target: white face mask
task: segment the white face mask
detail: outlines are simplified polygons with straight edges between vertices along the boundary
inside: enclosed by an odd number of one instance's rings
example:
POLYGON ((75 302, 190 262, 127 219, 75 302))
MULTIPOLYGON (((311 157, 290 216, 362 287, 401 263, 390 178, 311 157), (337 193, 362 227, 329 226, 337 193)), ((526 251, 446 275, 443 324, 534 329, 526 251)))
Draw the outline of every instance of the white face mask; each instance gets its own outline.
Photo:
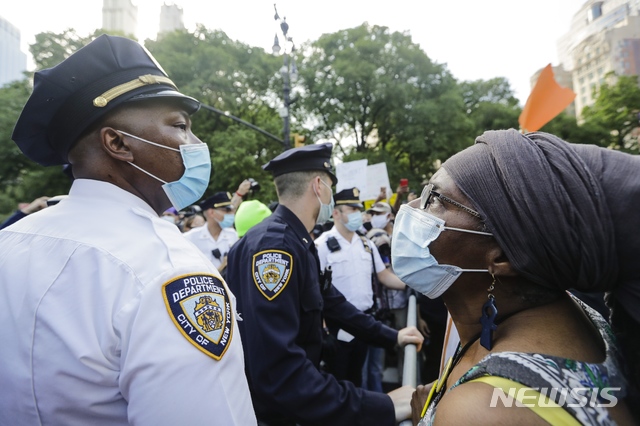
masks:
POLYGON ((389 222, 389 214, 387 213, 388 214, 372 215, 370 223, 371 221, 372 228, 376 228, 383 229, 386 227, 389 222))
POLYGON ((424 211, 404 205, 400 209, 394 224, 392 243, 392 263, 395 274, 410 287, 430 298, 435 299, 444 293, 463 272, 489 272, 485 269, 463 269, 456 266, 439 264, 430 252, 428 246, 445 230, 451 230, 482 235, 493 236, 489 233, 444 226, 445 221, 424 211))

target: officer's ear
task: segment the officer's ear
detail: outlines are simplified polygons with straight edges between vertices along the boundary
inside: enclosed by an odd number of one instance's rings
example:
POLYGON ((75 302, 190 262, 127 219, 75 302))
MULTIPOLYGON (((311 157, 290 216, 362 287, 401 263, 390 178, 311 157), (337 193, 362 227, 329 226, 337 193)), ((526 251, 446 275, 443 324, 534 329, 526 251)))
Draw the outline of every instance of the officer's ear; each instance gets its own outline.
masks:
POLYGON ((338 219, 340 214, 342 211, 339 206, 334 206, 334 208, 332 214, 332 215, 334 219, 338 219))
POLYGON ((318 175, 316 175, 311 181, 311 185, 314 192, 317 196, 320 196, 321 192, 321 190, 320 186, 322 185, 321 181, 321 177, 318 175))
POLYGON ((123 134, 110 127, 104 127, 100 129, 100 140, 102 148, 109 156, 117 160, 127 162, 134 162, 134 156, 123 134))

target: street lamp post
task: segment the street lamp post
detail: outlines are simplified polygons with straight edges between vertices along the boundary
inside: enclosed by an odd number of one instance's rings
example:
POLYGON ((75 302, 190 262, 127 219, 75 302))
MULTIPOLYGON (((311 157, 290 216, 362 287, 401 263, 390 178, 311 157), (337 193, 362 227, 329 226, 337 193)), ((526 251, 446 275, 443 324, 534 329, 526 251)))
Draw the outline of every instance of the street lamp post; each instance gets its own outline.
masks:
MULTIPOLYGON (((290 63, 289 55, 287 51, 287 43, 291 42, 292 45, 291 52, 295 52, 295 46, 292 38, 287 35, 289 26, 286 21, 286 17, 280 20, 275 3, 274 6, 275 14, 274 19, 280 21, 280 27, 284 38, 283 65, 280 71, 283 81, 283 107, 280 111, 280 115, 283 119, 283 146, 285 151, 291 148, 290 135, 290 109, 291 101, 290 97, 291 85, 291 81, 297 77, 297 70, 294 62, 290 63)), ((278 34, 276 33, 272 50, 274 54, 278 54, 281 49, 279 42, 278 34)))

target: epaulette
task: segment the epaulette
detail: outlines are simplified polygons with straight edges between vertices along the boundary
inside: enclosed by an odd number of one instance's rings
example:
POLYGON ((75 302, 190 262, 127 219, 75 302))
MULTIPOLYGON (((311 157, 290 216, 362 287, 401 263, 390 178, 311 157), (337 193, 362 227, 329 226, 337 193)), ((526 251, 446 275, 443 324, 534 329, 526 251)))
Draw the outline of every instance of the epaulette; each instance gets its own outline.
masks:
POLYGON ((269 224, 266 230, 261 238, 261 242, 268 241, 268 244, 271 245, 278 246, 284 243, 285 239, 285 233, 288 225, 283 223, 273 221, 269 224))

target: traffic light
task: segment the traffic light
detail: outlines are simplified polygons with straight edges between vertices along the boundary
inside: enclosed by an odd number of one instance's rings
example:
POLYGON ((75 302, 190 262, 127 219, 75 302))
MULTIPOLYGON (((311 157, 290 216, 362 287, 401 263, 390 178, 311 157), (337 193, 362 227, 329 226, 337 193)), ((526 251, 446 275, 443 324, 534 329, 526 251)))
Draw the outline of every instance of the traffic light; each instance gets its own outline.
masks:
POLYGON ((301 147, 305 145, 306 136, 295 133, 294 136, 294 147, 301 147))

